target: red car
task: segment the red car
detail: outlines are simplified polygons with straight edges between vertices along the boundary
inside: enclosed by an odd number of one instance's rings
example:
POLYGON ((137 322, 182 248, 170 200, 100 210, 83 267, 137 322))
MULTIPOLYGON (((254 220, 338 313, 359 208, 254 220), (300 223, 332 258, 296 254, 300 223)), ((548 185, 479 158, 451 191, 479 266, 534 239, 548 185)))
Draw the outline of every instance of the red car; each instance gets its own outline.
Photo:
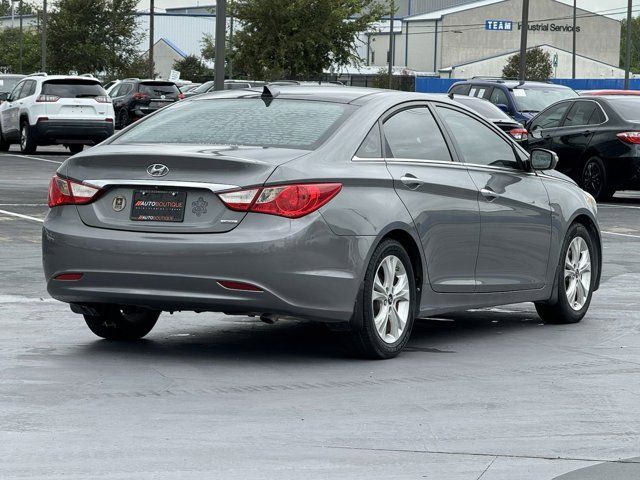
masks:
POLYGON ((581 91, 580 94, 582 96, 592 96, 613 95, 629 95, 636 96, 640 95, 640 90, 621 90, 612 89, 608 90, 593 90, 581 91))

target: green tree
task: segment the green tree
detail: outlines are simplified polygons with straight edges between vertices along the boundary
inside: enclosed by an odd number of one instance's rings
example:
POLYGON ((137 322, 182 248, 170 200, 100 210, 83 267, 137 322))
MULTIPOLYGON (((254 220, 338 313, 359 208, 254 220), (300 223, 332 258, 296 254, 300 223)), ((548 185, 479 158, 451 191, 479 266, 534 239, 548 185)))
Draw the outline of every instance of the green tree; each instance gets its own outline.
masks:
POLYGON ((181 79, 196 81, 202 80, 211 76, 212 72, 196 55, 187 55, 184 59, 174 62, 173 69, 179 71, 181 74, 181 79))
MULTIPOLYGON (((551 58, 549 53, 544 51, 539 47, 528 49, 525 56, 526 64, 525 76, 527 80, 542 81, 548 81, 552 74, 553 68, 551 58)), ((518 78, 519 74, 519 70, 520 54, 515 54, 509 58, 507 63, 503 70, 502 75, 505 78, 518 78)))
POLYGON ((360 61, 356 51, 356 34, 367 30, 370 25, 388 12, 388 5, 377 0, 236 0, 231 7, 231 13, 242 26, 234 35, 234 50, 233 54, 234 68, 246 72, 251 78, 270 80, 282 78, 299 79, 319 78, 324 70, 333 65, 342 66, 360 61))
MULTIPOLYGON (((35 11, 32 5, 26 1, 23 1, 21 9, 18 3, 16 3, 15 8, 15 15, 25 14, 24 15, 30 14, 35 12, 35 11)), ((0 0, 0 16, 11 16, 11 0, 0 0)))
MULTIPOLYGON (((632 17, 631 28, 631 72, 640 72, 640 16, 632 17)), ((620 65, 623 69, 626 65, 626 60, 627 44, 626 40, 627 34, 627 23, 626 19, 623 19, 621 25, 620 59, 620 65)))
POLYGON ((13 73, 31 73, 40 69, 40 36, 38 31, 23 29, 23 53, 22 72, 20 72, 19 65, 19 50, 20 32, 19 28, 6 28, 0 30, 0 61, 0 69, 13 73))
POLYGON ((105 74, 108 78, 116 77, 131 67, 132 62, 136 61, 139 55, 137 48, 139 37, 136 27, 136 0, 59 0, 50 14, 48 26, 48 51, 51 72, 66 73, 72 69, 82 73, 105 74))

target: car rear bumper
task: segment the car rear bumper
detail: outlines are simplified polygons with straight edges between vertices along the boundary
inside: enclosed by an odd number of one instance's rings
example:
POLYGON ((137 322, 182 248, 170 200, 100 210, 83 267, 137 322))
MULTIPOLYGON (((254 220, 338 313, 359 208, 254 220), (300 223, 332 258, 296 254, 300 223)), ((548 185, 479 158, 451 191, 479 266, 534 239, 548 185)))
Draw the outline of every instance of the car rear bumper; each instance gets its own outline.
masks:
POLYGON ((103 120, 39 120, 34 128, 38 142, 45 143, 99 143, 111 136, 114 132, 114 123, 103 120))
POLYGON ((230 313, 270 313, 331 322, 348 321, 351 317, 364 273, 365 261, 375 237, 348 237, 334 235, 318 212, 297 220, 251 213, 231 232, 216 234, 161 234, 101 229, 87 226, 82 223, 74 206, 52 208, 45 222, 43 232, 43 261, 48 290, 52 297, 64 302, 82 304, 108 303, 139 306, 169 311, 177 310, 218 311, 230 313), (218 280, 232 280, 251 284, 261 288, 262 292, 230 290, 219 285, 218 280), (60 273, 81 272, 82 278, 76 281, 54 280, 60 273))

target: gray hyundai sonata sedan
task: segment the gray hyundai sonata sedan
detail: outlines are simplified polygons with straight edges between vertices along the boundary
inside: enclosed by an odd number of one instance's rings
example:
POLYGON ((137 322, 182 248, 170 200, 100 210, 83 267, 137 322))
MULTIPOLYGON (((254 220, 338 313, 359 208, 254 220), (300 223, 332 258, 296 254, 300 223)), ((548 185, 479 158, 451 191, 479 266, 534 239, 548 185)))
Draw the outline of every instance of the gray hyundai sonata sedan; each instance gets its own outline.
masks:
POLYGON ((231 91, 201 96, 162 109, 97 146, 64 162, 50 182, 49 211, 43 227, 43 262, 49 293, 84 317, 89 328, 100 337, 117 340, 139 339, 151 331, 162 311, 210 311, 261 316, 266 322, 284 315, 322 322, 349 334, 356 352, 371 359, 397 356, 409 339, 414 319, 458 310, 532 301, 544 323, 571 323, 581 321, 600 282, 601 243, 594 199, 565 176, 553 170, 558 157, 548 150, 533 150, 530 155, 489 122, 448 99, 420 94, 344 87, 267 86, 262 90, 231 91))

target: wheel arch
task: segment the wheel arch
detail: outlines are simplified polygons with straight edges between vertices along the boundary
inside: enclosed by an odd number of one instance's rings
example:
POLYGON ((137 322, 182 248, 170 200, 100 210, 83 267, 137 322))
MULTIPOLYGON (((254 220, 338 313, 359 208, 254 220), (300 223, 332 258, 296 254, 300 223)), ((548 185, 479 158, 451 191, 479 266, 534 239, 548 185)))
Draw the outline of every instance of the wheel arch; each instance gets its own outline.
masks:
MULTIPOLYGON (((364 265, 368 265, 375 251, 382 242, 386 240, 394 240, 401 244, 408 254, 412 264, 416 287, 416 312, 420 312, 420 305, 423 287, 428 276, 426 267, 419 240, 416 235, 408 230, 408 226, 396 224, 391 226, 379 235, 375 242, 372 243, 364 265)), ((352 330, 361 329, 363 320, 359 314, 360 306, 363 301, 364 291, 362 287, 364 284, 364 272, 354 309, 354 312, 349 323, 352 330)))
POLYGON ((577 224, 583 225, 589 233, 596 247, 597 261, 595 262, 597 267, 596 278, 594 286, 594 291, 599 288, 602 268, 602 240, 596 222, 588 215, 584 213, 578 213, 571 221, 570 225, 577 224))

